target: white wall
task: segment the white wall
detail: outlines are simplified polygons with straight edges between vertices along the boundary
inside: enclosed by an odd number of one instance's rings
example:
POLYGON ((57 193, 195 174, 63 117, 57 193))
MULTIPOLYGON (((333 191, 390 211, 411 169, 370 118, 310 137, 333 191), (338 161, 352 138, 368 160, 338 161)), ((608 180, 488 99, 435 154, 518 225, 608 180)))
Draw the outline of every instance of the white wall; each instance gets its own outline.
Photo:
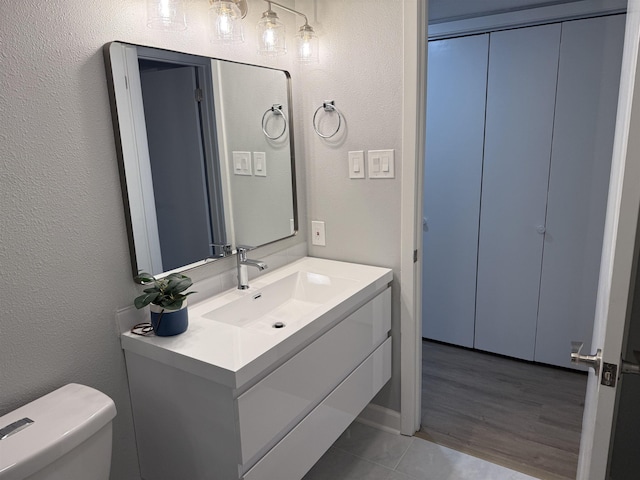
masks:
MULTIPOLYGON (((302 111, 307 175, 308 220, 320 220, 326 223, 326 247, 308 245, 312 256, 388 267, 394 270, 392 309, 393 357, 393 375, 391 381, 373 402, 400 411, 400 305, 399 286, 400 264, 400 225, 402 162, 403 28, 403 0, 359 0, 339 1, 296 0, 296 8, 307 14, 310 23, 320 35, 320 65, 301 70, 304 86, 299 107, 302 111), (348 179, 348 151, 372 149, 395 149, 395 179, 348 179), (340 132, 331 140, 323 140, 311 130, 311 118, 323 100, 333 100, 347 120, 340 132)), ((329 133, 333 126, 327 121, 322 133, 329 133)))
MULTIPOLYGON (((264 8, 264 1, 250 0, 246 43, 238 47, 211 47, 205 28, 207 1, 189 1, 190 27, 186 32, 158 32, 146 28, 145 0, 14 0, 0 2, 0 416, 68 382, 87 383, 114 398, 119 413, 114 424, 113 480, 139 479, 124 361, 114 322, 115 309, 129 305, 139 292, 132 279, 102 49, 103 44, 117 40, 293 70, 290 57, 264 61, 255 54, 254 26, 264 8)), ((192 272, 194 280, 234 267, 231 258, 192 272)), ((305 242, 304 231, 296 238, 280 243, 280 249, 305 242)), ((302 172, 299 188, 304 193, 304 171, 301 157, 297 169, 302 172)), ((302 226, 306 225, 304 196, 300 196, 302 226)), ((294 19, 283 18, 291 31, 294 19)), ((271 246, 261 252, 272 253, 277 247, 271 246)), ((299 80, 292 70, 293 86, 299 80)))

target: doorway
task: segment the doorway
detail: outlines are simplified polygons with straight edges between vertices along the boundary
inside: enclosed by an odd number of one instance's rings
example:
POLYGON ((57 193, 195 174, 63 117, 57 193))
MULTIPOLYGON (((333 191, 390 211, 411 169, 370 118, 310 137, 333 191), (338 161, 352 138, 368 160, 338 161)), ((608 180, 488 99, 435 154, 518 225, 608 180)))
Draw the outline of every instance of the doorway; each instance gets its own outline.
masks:
MULTIPOLYGON (((480 43, 474 34, 474 48, 481 51, 477 86, 460 89, 466 94, 477 90, 477 112, 468 116, 464 110, 471 102, 467 98, 457 107, 451 104, 459 95, 428 97, 427 157, 425 171, 423 337, 442 343, 424 343, 423 358, 423 408, 433 419, 422 417, 423 429, 432 439, 459 448, 469 448, 477 438, 464 435, 465 430, 486 430, 487 436, 476 435, 487 449, 475 452, 517 469, 544 473, 546 478, 575 478, 582 414, 579 398, 584 399, 586 375, 569 369, 569 341, 587 339, 592 330, 609 172, 598 161, 607 155, 610 163, 618 86, 610 84, 604 97, 575 86, 594 76, 580 72, 578 52, 571 53, 569 32, 594 23, 616 21, 609 18, 578 20, 486 34, 480 43), (446 108, 466 121, 476 117, 483 123, 474 127, 475 139, 467 142, 456 120, 454 132, 432 134, 430 126, 445 127, 447 122, 436 122, 430 109, 439 99, 447 98, 446 108), (440 421, 448 430, 437 430, 433 406, 439 397, 437 388, 447 389, 443 409, 471 420, 454 435, 451 417, 440 421), (455 164, 457 145, 468 150, 476 142, 476 161, 472 169, 455 164), (532 445, 559 444, 546 458, 532 445), (608 138, 586 154, 577 152, 591 140, 608 138), (592 98, 597 109, 608 108, 588 116, 581 109, 592 98), (576 129, 579 118, 598 118, 597 122, 576 129), (548 402, 554 393, 563 398, 564 403, 548 402), (445 146, 442 153, 432 149, 440 140, 445 146), (532 444, 517 446, 518 441, 535 439, 532 444), (533 461, 517 455, 527 450, 533 461), (453 398, 461 400, 459 409, 452 406, 453 398), (571 165, 573 155, 576 163, 562 173, 562 166, 571 165), (438 153, 450 161, 437 162, 438 153), (563 127, 563 122, 572 125, 572 132, 563 127), (447 379, 438 386, 437 376, 447 379), (538 55, 546 48, 548 58, 538 55), (539 37, 545 46, 534 45, 539 37), (582 164, 590 153, 593 160, 582 164), (481 403, 486 409, 473 411, 481 403), (578 93, 586 95, 576 103, 578 93), (536 54, 528 57, 527 48, 536 54)), ((618 32, 617 40, 597 42, 613 49, 602 53, 602 64, 582 66, 604 74, 620 72, 624 18, 622 28, 602 27, 604 33, 618 32), (617 57, 617 69, 607 62, 617 57)), ((438 53, 429 47, 429 90, 433 84, 432 74, 438 75, 438 53)), ((468 71, 452 76, 463 84, 473 77, 468 71)), ((575 44, 588 44, 589 34, 575 44)), ((468 70, 470 61, 459 62, 468 70)), ((450 89, 454 81, 442 82, 450 89)), ((441 48, 447 54, 456 48, 441 48)), ((462 157, 469 162, 468 151, 462 157)))
POLYGON ((161 266, 160 271, 169 271, 216 255, 216 246, 226 237, 222 198, 221 174, 219 168, 212 82, 211 60, 187 54, 143 47, 136 47, 144 125, 149 152, 151 181, 154 194, 153 203, 157 225, 160 257, 156 263, 161 266))

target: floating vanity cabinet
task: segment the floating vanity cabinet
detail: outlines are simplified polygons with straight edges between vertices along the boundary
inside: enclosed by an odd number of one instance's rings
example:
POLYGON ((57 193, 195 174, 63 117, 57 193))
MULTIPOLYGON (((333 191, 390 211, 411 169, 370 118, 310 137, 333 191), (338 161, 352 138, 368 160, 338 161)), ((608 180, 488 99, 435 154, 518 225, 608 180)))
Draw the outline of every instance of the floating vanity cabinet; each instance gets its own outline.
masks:
MULTIPOLYGON (((569 367, 570 340, 583 337, 588 345, 592 332, 612 153, 625 21, 625 15, 614 15, 489 33, 487 52, 478 46, 482 35, 429 42, 430 64, 428 92, 427 157, 425 165, 425 241, 423 333, 425 337, 523 359, 569 367), (463 99, 472 89, 460 93, 462 79, 438 80, 438 69, 457 64, 471 70, 475 62, 484 62, 487 68, 485 117, 478 127, 478 101, 440 101, 451 93, 463 99), (483 151, 480 161, 478 151, 478 128, 482 128, 483 151), (477 268, 470 267, 476 242, 477 268), (440 42, 450 42, 447 49, 435 49, 440 42), (464 202, 466 210, 459 209, 457 202, 464 202), (474 297, 468 292, 475 281, 474 297), (469 214, 479 209, 479 218, 469 214), (450 116, 460 119, 451 125, 450 116), (466 270, 459 269, 464 258, 466 270), (474 198, 481 189, 480 201, 474 198)), ((473 77, 469 72, 463 81, 470 83, 473 77)))
MULTIPOLYGON (((220 295, 223 299, 190 307, 190 329, 176 338, 139 338, 125 333, 123 337, 142 476, 146 480, 174 480, 178 478, 193 480, 258 480, 281 479, 294 480, 302 478, 391 377, 391 307, 390 270, 375 267, 357 266, 364 274, 373 271, 374 275, 359 287, 355 279, 365 276, 347 271, 341 279, 341 290, 351 290, 333 304, 314 307, 318 317, 302 326, 290 317, 283 329, 252 327, 250 322, 234 326, 232 320, 215 321, 206 317, 216 303, 231 298, 260 302, 280 294, 264 284, 243 292, 233 291, 220 295), (230 356, 217 354, 210 350, 226 345, 230 356), (239 368, 225 367, 227 361, 239 368), (287 327, 293 329, 290 337, 286 332, 287 327), (218 365, 211 359, 222 358, 218 365)), ((340 263, 308 258, 301 265, 311 266, 305 287, 322 289, 332 278, 327 272, 340 263)), ((295 300, 284 306, 289 311, 303 311, 311 300, 298 291, 295 300)), ((276 271, 275 278, 289 284, 292 276, 276 271)), ((246 303, 241 312, 239 316, 247 316, 246 303)), ((277 319, 273 309, 266 317, 277 319)))
POLYGON ((473 348, 474 335, 477 245, 480 208, 485 108, 489 34, 480 35, 429 42, 428 95, 426 157, 424 175, 424 211, 425 219, 423 243, 424 260, 423 275, 423 307, 425 314, 423 325, 423 336, 437 340, 473 348))

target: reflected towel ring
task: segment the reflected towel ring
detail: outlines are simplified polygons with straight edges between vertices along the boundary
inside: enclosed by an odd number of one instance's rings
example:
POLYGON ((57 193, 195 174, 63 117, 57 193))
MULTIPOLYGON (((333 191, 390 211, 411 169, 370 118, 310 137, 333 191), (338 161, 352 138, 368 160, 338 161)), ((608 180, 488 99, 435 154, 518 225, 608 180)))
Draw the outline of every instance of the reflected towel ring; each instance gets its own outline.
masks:
POLYGON ((262 119, 262 131, 266 137, 272 140, 276 140, 283 136, 286 131, 287 127, 287 118, 283 110, 283 106, 280 104, 275 104, 264 112, 262 119), (272 136, 267 133, 266 128, 265 120, 269 112, 273 112, 274 115, 281 115, 284 121, 283 131, 277 136, 272 136))
POLYGON ((315 112, 313 118, 313 126, 316 134, 325 139, 330 138, 336 135, 340 129, 342 121, 342 115, 340 111, 335 107, 335 103, 332 99, 332 101, 325 101, 315 112), (336 112, 338 116, 338 124, 334 132, 330 134, 326 135, 320 132, 317 125, 316 120, 317 115, 322 108, 326 112, 336 112))

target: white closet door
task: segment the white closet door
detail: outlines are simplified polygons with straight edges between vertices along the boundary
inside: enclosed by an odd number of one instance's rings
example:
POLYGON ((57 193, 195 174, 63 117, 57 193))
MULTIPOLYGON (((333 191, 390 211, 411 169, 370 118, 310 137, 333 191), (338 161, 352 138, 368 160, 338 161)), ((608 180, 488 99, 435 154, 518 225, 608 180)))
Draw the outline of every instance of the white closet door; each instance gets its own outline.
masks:
POLYGON ((563 23, 548 202, 547 227, 545 236, 535 357, 536 361, 570 367, 570 340, 584 341, 587 349, 591 342, 610 172, 625 23, 624 14, 563 23))
POLYGON ((429 338, 469 347, 473 347, 478 232, 482 167, 488 48, 488 34, 429 42, 428 59, 426 154, 424 174, 424 215, 427 220, 423 240, 423 336, 429 338))
POLYGON ((485 149, 481 207, 475 344, 476 348, 524 359, 533 360, 534 351, 543 241, 545 218, 561 25, 556 24, 492 33, 490 39, 489 69, 486 116, 485 149))

